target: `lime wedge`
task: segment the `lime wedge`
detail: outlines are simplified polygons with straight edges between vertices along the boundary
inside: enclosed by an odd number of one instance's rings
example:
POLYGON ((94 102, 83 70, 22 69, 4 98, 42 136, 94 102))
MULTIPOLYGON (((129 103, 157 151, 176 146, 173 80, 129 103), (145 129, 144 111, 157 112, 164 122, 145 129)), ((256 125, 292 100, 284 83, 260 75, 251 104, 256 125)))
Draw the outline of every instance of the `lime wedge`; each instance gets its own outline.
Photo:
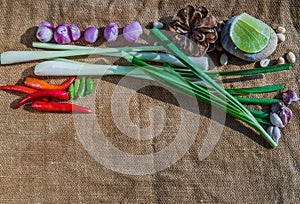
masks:
POLYGON ((263 50, 269 43, 271 35, 271 28, 266 24, 258 19, 257 19, 246 13, 242 13, 235 18, 230 28, 230 32, 229 34, 231 39, 237 48, 247 53, 257 53, 263 50))

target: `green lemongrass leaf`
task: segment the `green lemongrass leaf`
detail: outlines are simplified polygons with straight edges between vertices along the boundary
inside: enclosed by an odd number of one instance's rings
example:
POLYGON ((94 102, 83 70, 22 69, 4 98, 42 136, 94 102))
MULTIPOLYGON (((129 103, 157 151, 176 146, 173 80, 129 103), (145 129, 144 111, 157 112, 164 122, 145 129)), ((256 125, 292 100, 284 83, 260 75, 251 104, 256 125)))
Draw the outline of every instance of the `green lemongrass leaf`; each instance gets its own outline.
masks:
POLYGON ((248 109, 252 114, 254 117, 259 118, 269 118, 270 116, 270 114, 265 112, 260 111, 251 109, 248 109))
POLYGON ((166 69, 158 68, 154 66, 148 64, 139 59, 133 57, 128 59, 127 59, 139 68, 142 68, 144 72, 149 74, 152 78, 165 86, 171 89, 179 92, 189 96, 196 95, 197 99, 205 102, 213 104, 218 107, 231 113, 235 115, 241 115, 242 113, 234 109, 234 107, 229 104, 226 104, 225 100, 221 99, 214 95, 213 95, 204 88, 196 84, 186 80, 179 75, 175 71, 165 63, 166 69), (197 89, 194 88, 197 87, 197 89))
POLYGON ((234 116, 246 122, 251 126, 257 130, 272 147, 276 147, 278 145, 277 144, 270 136, 261 126, 255 118, 244 106, 225 90, 221 87, 207 75, 202 71, 198 69, 196 65, 190 60, 188 59, 186 55, 182 52, 163 34, 162 34, 160 30, 154 27, 151 31, 152 36, 158 43, 162 45, 169 51, 174 55, 178 57, 181 61, 184 64, 192 70, 196 76, 200 78, 205 82, 209 84, 209 86, 214 88, 220 95, 225 96, 229 103, 233 105, 237 111, 238 112, 242 111, 244 113, 241 115, 234 116))
POLYGON ((141 68, 146 73, 155 80, 166 87, 176 91, 184 95, 190 96, 194 96, 198 99, 197 100, 205 102, 209 104, 213 104, 215 106, 224 110, 228 113, 237 118, 241 118, 241 119, 249 124, 254 125, 253 121, 252 121, 245 117, 243 117, 243 113, 235 111, 237 110, 235 109, 231 109, 230 106, 226 106, 226 102, 224 105, 224 101, 220 100, 221 101, 216 101, 211 98, 211 93, 209 93, 206 89, 202 92, 198 90, 194 90, 190 85, 194 85, 187 81, 183 79, 178 75, 174 78, 178 78, 180 80, 175 80, 173 77, 169 78, 171 74, 164 72, 160 72, 162 71, 158 69, 151 65, 146 65, 143 61, 142 65, 140 59, 137 63, 137 60, 133 58, 133 59, 134 60, 126 58, 128 60, 134 64, 137 68, 141 68))
POLYGON ((270 105, 274 103, 281 101, 277 99, 261 98, 246 98, 236 97, 236 99, 240 102, 244 104, 249 104, 264 105, 270 105))
POLYGON ((212 72, 205 72, 210 76, 216 75, 223 76, 235 76, 252 75, 266 73, 272 72, 276 72, 285 70, 289 70, 291 68, 291 64, 284 64, 280 65, 277 65, 265 67, 250 69, 242 70, 230 71, 212 72))
POLYGON ((260 124, 269 125, 267 126, 272 126, 272 124, 269 120, 260 118, 256 118, 256 119, 260 124))
POLYGON ((161 46, 144 46, 140 47, 132 47, 110 48, 97 48, 77 50, 52 51, 9 51, 1 53, 0 59, 0 63, 3 64, 9 64, 25 62, 39 60, 55 58, 64 57, 78 56, 93 55, 101 55, 107 53, 112 53, 126 51, 124 52, 146 51, 152 51, 163 50, 165 49, 161 46))
POLYGON ((249 94, 262 93, 278 91, 283 89, 284 88, 284 84, 277 84, 275 85, 270 85, 257 87, 243 88, 226 89, 226 91, 230 93, 230 94, 237 95, 249 94))
MULTIPOLYGON (((178 75, 177 75, 171 70, 173 69, 169 67, 163 72, 155 67, 146 63, 139 59, 133 57, 125 58, 139 68, 143 68, 145 73, 150 72, 150 76, 155 80, 160 83, 164 85, 164 86, 188 96, 195 95, 198 100, 211 104, 226 111, 228 113, 237 118, 239 118, 244 121, 251 125, 254 125, 253 121, 252 121, 246 117, 244 117, 245 115, 230 104, 226 103, 223 99, 213 94, 212 94, 202 87, 190 82, 183 79, 178 75), (166 71, 170 72, 176 75, 177 78, 181 78, 181 82, 185 81, 185 83, 174 83, 174 79, 173 77, 170 79, 170 73, 165 72, 166 71), (182 92, 182 88, 183 88, 190 93, 182 92), (173 85, 178 85, 182 87, 177 87, 173 85), (156 70, 160 71, 155 73, 155 69, 156 70)), ((165 66, 168 66, 166 63, 165 66)))

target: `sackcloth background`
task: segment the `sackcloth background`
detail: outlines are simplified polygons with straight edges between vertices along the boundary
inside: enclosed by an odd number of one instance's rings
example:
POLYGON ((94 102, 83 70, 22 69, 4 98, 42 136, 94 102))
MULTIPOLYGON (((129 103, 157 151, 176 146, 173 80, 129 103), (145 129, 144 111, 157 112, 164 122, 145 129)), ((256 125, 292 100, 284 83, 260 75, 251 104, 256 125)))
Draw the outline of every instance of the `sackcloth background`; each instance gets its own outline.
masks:
MULTIPOLYGON (((228 116, 220 139, 207 157, 200 161, 198 154, 206 134, 207 127, 210 122, 210 106, 200 103, 200 112, 197 116, 200 126, 194 142, 180 160, 161 171, 146 175, 127 175, 113 171, 97 162, 83 147, 74 128, 74 117, 70 114, 44 114, 33 111, 27 106, 16 110, 12 108, 22 95, 8 92, 1 92, 0 97, 1 110, 0 115, 0 203, 7 203, 176 203, 299 203, 300 185, 300 133, 300 108, 299 103, 291 106, 294 116, 292 122, 282 130, 283 135, 278 148, 272 150, 255 131, 232 118, 228 116)), ((106 0, 57 0, 22 1, 10 0, 0 0, 0 52, 11 50, 31 50, 30 43, 35 40, 36 26, 42 21, 49 21, 56 25, 63 23, 76 23, 82 30, 89 26, 105 27, 109 22, 115 22, 121 27, 137 19, 144 28, 149 22, 167 19, 188 4, 206 6, 220 21, 242 12, 246 12, 261 19, 271 26, 281 25, 287 28, 286 39, 269 58, 273 60, 292 50, 298 59, 290 71, 266 74, 262 77, 233 82, 224 86, 241 87, 265 85, 273 83, 285 83, 287 88, 299 91, 300 76, 299 67, 300 0, 255 0, 251 1, 241 0, 210 0, 194 1, 170 0, 156 1, 150 0, 122 1, 106 0)), ((117 129, 111 114, 111 94, 120 77, 104 77, 99 84, 100 90, 95 99, 97 120, 108 141, 121 150, 133 154, 150 154, 164 148, 173 140, 176 133, 180 114, 180 108, 171 93, 159 87, 146 87, 133 96, 129 105, 131 120, 142 127, 147 127, 156 116, 146 114, 152 104, 158 105, 165 109, 167 115, 166 126, 159 137, 142 141, 130 138, 117 129)), ((21 83, 24 77, 33 75, 33 68, 37 62, 0 66, 0 85, 21 83)), ((216 69, 225 70, 255 67, 256 63, 246 63, 230 55, 228 66, 221 67, 218 63, 216 69)), ((43 77, 51 82, 58 83, 66 79, 65 77, 43 77)), ((273 97, 276 93, 258 95, 265 97, 273 97)), ((216 58, 221 54, 217 52, 216 58)))

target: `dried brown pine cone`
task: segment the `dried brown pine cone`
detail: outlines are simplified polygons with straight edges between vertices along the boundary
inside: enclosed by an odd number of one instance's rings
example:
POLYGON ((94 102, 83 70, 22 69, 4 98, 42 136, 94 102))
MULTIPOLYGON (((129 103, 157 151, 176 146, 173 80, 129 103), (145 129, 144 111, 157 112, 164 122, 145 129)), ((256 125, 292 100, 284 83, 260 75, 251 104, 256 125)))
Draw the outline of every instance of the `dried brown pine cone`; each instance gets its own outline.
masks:
POLYGON ((198 7, 196 8, 190 5, 178 11, 177 15, 174 18, 169 24, 169 29, 174 32, 180 34, 181 36, 176 36, 175 39, 180 39, 179 46, 190 54, 197 55, 204 55, 206 52, 211 51, 215 48, 215 43, 218 38, 218 34, 217 30, 218 24, 216 18, 210 14, 210 12, 204 7, 198 7), (183 37, 183 36, 188 37, 197 44, 192 46, 193 43, 183 37))

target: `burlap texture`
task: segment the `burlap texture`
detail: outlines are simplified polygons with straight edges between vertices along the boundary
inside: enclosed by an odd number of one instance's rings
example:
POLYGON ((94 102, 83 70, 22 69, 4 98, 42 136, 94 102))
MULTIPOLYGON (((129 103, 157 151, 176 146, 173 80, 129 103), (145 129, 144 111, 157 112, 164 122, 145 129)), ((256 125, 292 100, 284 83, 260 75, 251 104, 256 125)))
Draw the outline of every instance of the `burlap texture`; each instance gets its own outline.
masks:
MULTIPOLYGON (((27 107, 16 110, 12 108, 21 95, 1 91, 0 100, 1 107, 0 120, 0 203, 116 203, 120 202, 141 203, 197 203, 201 202, 250 203, 299 203, 300 185, 299 170, 300 166, 299 143, 300 112, 299 103, 290 106, 294 113, 293 121, 282 130, 283 136, 277 149, 270 149, 264 140, 254 131, 231 117, 227 117, 225 128, 219 140, 209 156, 201 161, 198 156, 210 122, 209 106, 200 103, 200 114, 196 116, 201 124, 192 146, 179 161, 164 170, 148 175, 127 175, 112 171, 99 163, 84 149, 74 126, 74 117, 69 114, 40 114, 27 107)), ((57 25, 61 23, 75 23, 82 29, 92 25, 103 27, 110 22, 115 22, 122 27, 136 19, 145 27, 149 22, 172 16, 181 8, 188 4, 206 6, 220 20, 245 12, 260 18, 272 26, 283 25, 287 30, 285 42, 280 45, 270 58, 274 60, 291 50, 299 57, 300 4, 298 0, 232 1, 218 0, 188 1, 170 0, 160 1, 125 1, 95 0, 77 1, 73 0, 57 1, 1 0, 0 5, 0 51, 30 49, 29 44, 35 40, 36 26, 42 21, 50 21, 57 25)), ((154 139, 141 141, 129 138, 116 128, 110 109, 112 92, 119 78, 107 77, 100 81, 95 102, 97 120, 108 141, 121 150, 133 154, 150 154, 164 148, 174 139, 180 118, 180 109, 176 101, 168 91, 155 87, 145 88, 133 97, 129 105, 131 120, 142 127, 147 127, 156 116, 146 114, 152 104, 159 105, 166 110, 167 118, 162 134, 154 139)), ((226 86, 241 87, 265 85, 273 83, 285 83, 287 88, 295 89, 299 94, 299 59, 293 66, 291 71, 265 75, 261 78, 235 82, 226 86)), ((34 62, 0 67, 0 77, 1 85, 20 83, 25 76, 33 76, 34 62)), ((229 60, 229 66, 216 68, 225 69, 253 68, 254 63, 245 63, 231 56, 229 60)), ((53 82, 59 82, 66 78, 46 78, 53 82)), ((276 93, 259 95, 272 98, 276 93)), ((188 124, 184 129, 189 129, 188 124)))

